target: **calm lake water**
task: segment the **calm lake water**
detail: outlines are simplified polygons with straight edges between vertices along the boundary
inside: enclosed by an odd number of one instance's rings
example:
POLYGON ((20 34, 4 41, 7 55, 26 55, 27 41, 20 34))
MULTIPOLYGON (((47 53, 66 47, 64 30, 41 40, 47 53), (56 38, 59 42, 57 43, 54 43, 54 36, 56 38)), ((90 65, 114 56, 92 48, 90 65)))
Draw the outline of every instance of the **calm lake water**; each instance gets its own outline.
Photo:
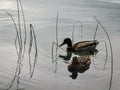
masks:
MULTIPOLYGON (((120 55, 119 57, 120 51, 120 46, 119 48, 120 40, 120 0, 21 0, 24 10, 27 28, 27 34, 28 34, 27 38, 29 42, 29 24, 33 24, 35 31, 37 39, 38 49, 38 58, 35 70, 33 77, 29 80, 29 67, 28 52, 26 51, 22 69, 20 83, 19 87, 28 90, 108 90, 110 77, 110 52, 108 40, 106 35, 103 30, 99 25, 99 27, 96 39, 100 42, 106 40, 109 53, 107 62, 106 69, 102 69, 105 61, 105 47, 104 43, 100 43, 97 48, 98 48, 99 52, 96 56, 95 62, 96 66, 93 65, 93 60, 89 70, 88 69, 85 73, 79 74, 76 80, 74 80, 69 77, 70 73, 67 70, 67 64, 63 62, 60 58, 58 61, 57 74, 54 73, 55 67, 54 63, 52 65, 51 54, 52 42, 56 41, 55 31, 56 29, 56 20, 57 12, 59 13, 58 20, 58 41, 60 45, 64 38, 68 37, 72 37, 73 26, 75 25, 75 42, 83 40, 92 40, 94 35, 97 22, 96 21, 93 16, 96 16, 99 21, 103 24, 109 34, 112 44, 113 48, 114 60, 114 73, 113 77, 112 90, 120 90, 120 75, 119 77, 120 71, 120 55), (81 34, 81 26, 80 21, 82 24, 83 29, 81 34)), ((9 85, 14 76, 17 63, 17 56, 14 41, 16 34, 15 29, 12 22, 10 18, 3 10, 9 11, 14 18, 17 22, 16 0, 0 0, 0 90, 6 89, 9 85)), ((15 82, 11 90, 16 90, 16 80, 15 82)), ((58 50, 58 54, 65 54, 62 50, 58 50)), ((63 47, 64 48, 67 46, 63 47)), ((34 53, 33 56, 34 58, 34 53)))

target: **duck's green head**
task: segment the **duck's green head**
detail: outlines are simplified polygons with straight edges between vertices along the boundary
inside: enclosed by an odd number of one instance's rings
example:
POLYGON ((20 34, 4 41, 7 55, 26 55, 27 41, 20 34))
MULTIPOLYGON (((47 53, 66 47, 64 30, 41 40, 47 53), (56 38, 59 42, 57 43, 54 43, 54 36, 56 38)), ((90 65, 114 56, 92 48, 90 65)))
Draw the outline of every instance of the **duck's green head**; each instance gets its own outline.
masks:
POLYGON ((65 44, 66 44, 70 47, 72 47, 72 42, 70 38, 65 38, 62 44, 58 45, 61 46, 65 44))

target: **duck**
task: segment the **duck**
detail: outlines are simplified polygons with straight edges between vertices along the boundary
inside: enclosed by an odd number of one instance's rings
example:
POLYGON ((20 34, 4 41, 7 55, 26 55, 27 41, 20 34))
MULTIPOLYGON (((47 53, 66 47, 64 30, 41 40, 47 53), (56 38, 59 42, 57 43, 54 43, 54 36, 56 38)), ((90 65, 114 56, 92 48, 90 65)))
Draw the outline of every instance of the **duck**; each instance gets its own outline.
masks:
POLYGON ((81 56, 77 57, 75 55, 72 59, 72 61, 68 66, 68 71, 72 73, 75 72, 83 73, 87 70, 89 69, 91 62, 91 60, 90 56, 81 56))
POLYGON ((75 56, 72 58, 72 61, 68 63, 68 67, 67 67, 69 72, 71 73, 70 77, 73 79, 76 79, 78 75, 78 73, 83 73, 89 69, 90 68, 91 60, 90 56, 77 56, 79 57, 75 56))
POLYGON ((84 41, 78 42, 74 44, 72 44, 72 40, 70 38, 66 38, 62 41, 64 42, 58 46, 60 47, 66 44, 67 46, 67 51, 74 52, 74 53, 79 52, 87 52, 95 54, 93 53, 96 52, 97 52, 96 46, 99 44, 99 41, 95 40, 84 41))

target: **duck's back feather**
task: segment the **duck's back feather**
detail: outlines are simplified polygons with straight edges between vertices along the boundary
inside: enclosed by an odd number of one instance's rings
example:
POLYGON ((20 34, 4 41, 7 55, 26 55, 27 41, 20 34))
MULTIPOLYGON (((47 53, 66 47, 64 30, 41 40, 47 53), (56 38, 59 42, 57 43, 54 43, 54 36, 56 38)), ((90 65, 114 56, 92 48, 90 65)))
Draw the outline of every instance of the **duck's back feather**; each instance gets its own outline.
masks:
POLYGON ((76 72, 82 73, 86 71, 88 68, 89 70, 90 63, 91 65, 91 60, 90 56, 79 56, 81 57, 77 57, 77 62, 79 63, 75 64, 74 65, 71 61, 71 64, 68 65, 68 71, 73 72, 78 71, 76 72))
POLYGON ((84 41, 78 42, 74 44, 73 45, 73 49, 76 51, 78 51, 83 48, 89 47, 94 45, 95 41, 93 40, 89 41, 84 41))

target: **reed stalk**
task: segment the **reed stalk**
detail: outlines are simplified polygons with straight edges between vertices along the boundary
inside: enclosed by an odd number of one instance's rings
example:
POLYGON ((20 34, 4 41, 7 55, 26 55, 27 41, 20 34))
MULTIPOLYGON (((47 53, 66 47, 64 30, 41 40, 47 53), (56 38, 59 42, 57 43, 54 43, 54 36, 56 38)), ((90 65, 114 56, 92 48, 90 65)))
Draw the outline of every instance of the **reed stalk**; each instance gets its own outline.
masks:
POLYGON ((97 22, 103 29, 104 31, 107 36, 109 42, 111 55, 111 70, 110 77, 109 90, 111 90, 113 78, 113 72, 114 74, 113 69, 114 71, 113 67, 114 63, 113 65, 113 53, 111 40, 107 31, 101 22, 94 16, 93 16, 97 22))

